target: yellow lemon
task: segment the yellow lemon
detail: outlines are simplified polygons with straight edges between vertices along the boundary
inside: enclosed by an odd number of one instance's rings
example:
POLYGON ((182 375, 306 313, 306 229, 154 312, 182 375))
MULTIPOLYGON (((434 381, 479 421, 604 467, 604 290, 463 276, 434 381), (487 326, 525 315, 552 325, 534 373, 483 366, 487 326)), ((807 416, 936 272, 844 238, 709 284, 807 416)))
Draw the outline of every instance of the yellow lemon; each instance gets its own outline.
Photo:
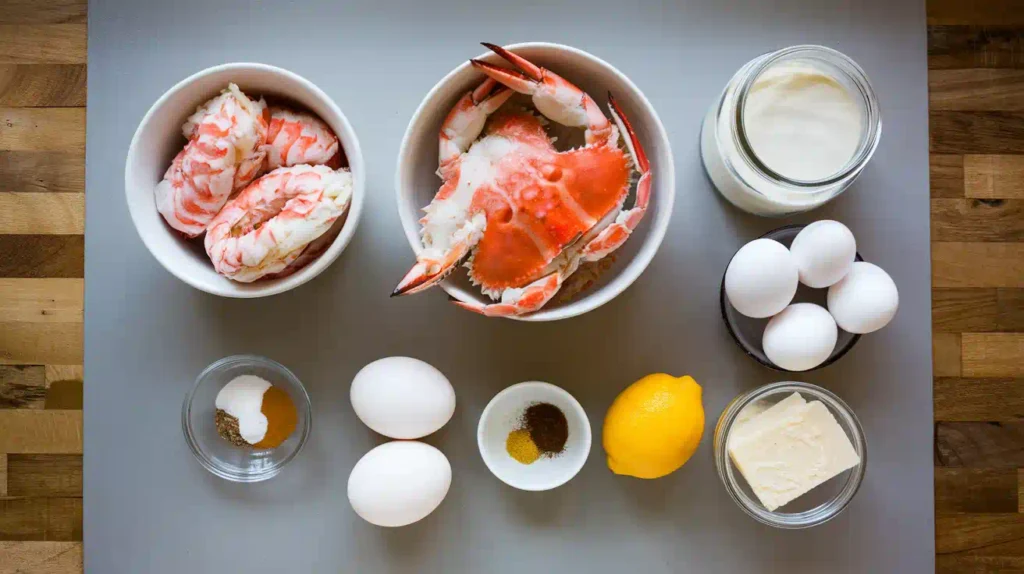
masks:
POLYGON ((677 378, 666 374, 651 374, 637 381, 620 393, 606 413, 603 430, 603 446, 606 452, 609 469, 616 474, 652 479, 668 475, 686 463, 698 447, 703 433, 705 420, 702 402, 702 389, 691 376, 677 378))

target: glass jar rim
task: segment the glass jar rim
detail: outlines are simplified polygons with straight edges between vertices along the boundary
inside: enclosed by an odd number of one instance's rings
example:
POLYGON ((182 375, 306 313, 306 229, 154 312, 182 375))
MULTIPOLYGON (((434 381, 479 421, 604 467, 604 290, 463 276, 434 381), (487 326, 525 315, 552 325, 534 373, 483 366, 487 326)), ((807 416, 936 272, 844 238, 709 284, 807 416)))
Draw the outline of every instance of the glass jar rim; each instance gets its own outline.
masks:
POLYGON ((858 173, 872 156, 880 140, 882 121, 876 93, 866 73, 854 60, 837 50, 821 45, 806 44, 793 46, 767 53, 749 63, 743 81, 736 89, 732 135, 742 160, 760 176, 791 188, 795 191, 808 193, 839 183, 858 173), (743 127, 746 99, 755 82, 765 71, 782 61, 802 57, 825 61, 846 75, 856 87, 866 106, 865 125, 857 151, 842 170, 826 178, 818 180, 801 180, 788 177, 768 167, 757 155, 747 137, 743 127))

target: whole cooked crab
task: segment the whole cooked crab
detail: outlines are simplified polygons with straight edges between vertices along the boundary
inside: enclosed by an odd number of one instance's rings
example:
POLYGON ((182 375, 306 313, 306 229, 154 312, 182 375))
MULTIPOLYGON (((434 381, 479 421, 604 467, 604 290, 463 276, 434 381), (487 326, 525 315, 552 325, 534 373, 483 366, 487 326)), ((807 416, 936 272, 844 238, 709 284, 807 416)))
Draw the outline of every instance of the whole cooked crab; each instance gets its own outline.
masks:
POLYGON ((651 193, 650 165, 634 131, 609 92, 610 121, 590 96, 558 75, 500 47, 483 44, 518 69, 512 70, 474 59, 470 63, 489 77, 479 87, 462 97, 448 115, 440 130, 439 173, 443 183, 420 221, 424 248, 417 256, 417 262, 400 283, 392 295, 415 293, 435 285, 468 256, 469 278, 496 302, 486 305, 456 301, 457 305, 492 317, 527 314, 543 307, 583 261, 597 261, 622 245, 644 216, 651 193), (552 121, 567 126, 584 128, 585 146, 567 151, 556 150, 541 118, 528 110, 499 109, 514 92, 530 95, 536 110, 552 121), (622 210, 631 188, 633 168, 640 172, 633 208, 622 210), (619 146, 620 134, 624 135, 625 150, 619 146))

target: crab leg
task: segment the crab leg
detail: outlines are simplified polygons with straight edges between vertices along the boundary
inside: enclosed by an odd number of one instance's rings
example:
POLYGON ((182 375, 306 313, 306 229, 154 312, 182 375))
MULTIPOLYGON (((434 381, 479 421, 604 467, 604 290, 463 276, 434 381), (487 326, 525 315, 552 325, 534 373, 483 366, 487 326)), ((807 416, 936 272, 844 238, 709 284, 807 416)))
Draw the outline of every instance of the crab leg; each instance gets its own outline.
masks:
POLYGON ((575 85, 551 71, 536 65, 521 57, 499 46, 488 43, 482 44, 518 69, 512 70, 479 60, 470 60, 473 66, 491 78, 517 92, 530 95, 538 111, 546 117, 562 125, 586 128, 585 137, 588 144, 602 143, 611 137, 610 123, 594 100, 575 85))
MULTIPOLYGON (((504 87, 495 88, 498 83, 488 78, 478 87, 461 98, 449 113, 442 125, 439 135, 439 172, 444 181, 421 222, 425 223, 436 207, 442 204, 457 192, 462 169, 462 156, 482 132, 488 116, 495 112, 514 92, 504 87)), ((432 238, 424 238, 428 245, 417 257, 417 262, 401 281, 391 295, 391 297, 415 293, 427 289, 442 280, 463 259, 482 236, 487 221, 483 213, 472 214, 467 211, 463 216, 463 220, 455 229, 447 246, 434 246, 432 238)))
POLYGON ((622 245, 637 226, 645 214, 649 202, 651 187, 651 175, 649 161, 631 125, 611 93, 608 93, 609 109, 619 130, 625 135, 626 145, 632 157, 634 164, 641 175, 637 183, 636 194, 633 208, 621 211, 614 222, 603 230, 589 243, 583 248, 583 260, 588 261, 598 261, 622 245))
POLYGON ((555 272, 539 279, 521 289, 509 289, 504 292, 502 302, 484 305, 475 302, 470 303, 452 299, 453 303, 462 308, 490 317, 503 317, 520 315, 538 310, 544 306, 559 290, 563 282, 563 278, 560 272, 555 272))

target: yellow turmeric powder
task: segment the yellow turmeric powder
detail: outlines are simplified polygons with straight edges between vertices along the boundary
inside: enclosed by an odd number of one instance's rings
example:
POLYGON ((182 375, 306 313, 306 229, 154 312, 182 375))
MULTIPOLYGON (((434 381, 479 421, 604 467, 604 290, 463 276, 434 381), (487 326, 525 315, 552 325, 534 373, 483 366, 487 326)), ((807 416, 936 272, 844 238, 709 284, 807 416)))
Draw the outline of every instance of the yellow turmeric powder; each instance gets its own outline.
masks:
POLYGON ((509 433, 506 442, 506 449, 510 456, 517 461, 523 464, 531 464, 537 460, 541 454, 540 450, 531 437, 530 432, 522 428, 509 433))
POLYGON ((275 448, 284 442, 295 430, 297 423, 297 412, 294 404, 287 393, 272 385, 265 392, 262 399, 261 411, 267 418, 268 424, 266 433, 263 439, 253 446, 268 449, 275 448))

